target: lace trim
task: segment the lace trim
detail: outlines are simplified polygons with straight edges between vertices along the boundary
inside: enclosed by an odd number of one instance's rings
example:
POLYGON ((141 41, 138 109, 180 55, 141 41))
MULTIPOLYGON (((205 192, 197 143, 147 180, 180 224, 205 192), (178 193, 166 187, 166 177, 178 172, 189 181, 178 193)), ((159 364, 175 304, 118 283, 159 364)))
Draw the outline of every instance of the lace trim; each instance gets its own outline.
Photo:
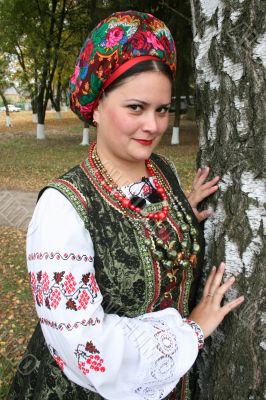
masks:
MULTIPOLYGON (((149 343, 149 341, 145 341, 145 334, 143 331, 141 336, 142 342, 137 344, 142 346, 142 350, 147 358, 157 356, 151 364, 149 370, 147 370, 144 380, 145 384, 134 389, 134 391, 144 399, 150 400, 155 399, 157 400, 165 398, 166 394, 166 390, 162 389, 162 384, 164 381, 167 385, 173 378, 176 365, 175 366, 174 355, 178 350, 178 346, 176 341, 176 337, 170 330, 167 324, 163 320, 159 320, 152 318, 148 318, 144 316, 137 319, 144 321, 149 321, 153 330, 153 335, 156 343, 149 343), (159 382, 159 387, 155 384, 159 382)), ((134 331, 135 335, 138 336, 140 332, 135 332, 138 330, 133 324, 128 327, 130 331, 134 331)))

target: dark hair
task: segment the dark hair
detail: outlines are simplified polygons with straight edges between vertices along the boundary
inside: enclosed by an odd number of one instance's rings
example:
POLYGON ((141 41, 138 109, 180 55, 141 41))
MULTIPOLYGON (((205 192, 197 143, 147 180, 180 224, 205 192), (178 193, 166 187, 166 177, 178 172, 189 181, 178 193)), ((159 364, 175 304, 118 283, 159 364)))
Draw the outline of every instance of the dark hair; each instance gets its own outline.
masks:
POLYGON ((159 60, 145 60, 147 61, 143 61, 136 64, 131 68, 126 71, 122 74, 107 87, 104 91, 105 94, 107 94, 116 88, 123 84, 123 82, 125 79, 137 74, 139 74, 143 72, 154 71, 162 72, 170 81, 172 85, 173 81, 173 77, 172 72, 169 66, 165 63, 159 60))

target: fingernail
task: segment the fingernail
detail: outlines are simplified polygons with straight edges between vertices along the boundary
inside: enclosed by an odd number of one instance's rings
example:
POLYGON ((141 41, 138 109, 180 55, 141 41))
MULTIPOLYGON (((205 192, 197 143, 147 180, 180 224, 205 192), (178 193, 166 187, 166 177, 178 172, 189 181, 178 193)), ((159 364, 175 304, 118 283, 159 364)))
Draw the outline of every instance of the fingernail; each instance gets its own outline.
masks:
POLYGON ((216 266, 213 266, 212 269, 212 271, 215 271, 216 270, 216 266))
POLYGON ((229 279, 230 282, 234 282, 235 281, 235 277, 233 276, 232 275, 229 279))

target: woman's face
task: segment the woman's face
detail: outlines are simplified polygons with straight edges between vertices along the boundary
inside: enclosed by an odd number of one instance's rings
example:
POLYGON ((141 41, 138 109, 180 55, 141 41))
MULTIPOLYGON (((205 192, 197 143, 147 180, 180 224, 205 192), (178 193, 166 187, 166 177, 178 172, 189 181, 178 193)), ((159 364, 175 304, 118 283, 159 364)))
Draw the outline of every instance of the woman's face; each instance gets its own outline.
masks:
POLYGON ((124 162, 132 162, 139 163, 150 157, 153 150, 160 140, 168 125, 169 114, 169 110, 171 99, 171 82, 163 73, 155 71, 150 71, 134 75, 124 80, 122 84, 113 90, 101 99, 97 108, 94 112, 94 119, 97 123, 97 150, 103 161, 124 162))

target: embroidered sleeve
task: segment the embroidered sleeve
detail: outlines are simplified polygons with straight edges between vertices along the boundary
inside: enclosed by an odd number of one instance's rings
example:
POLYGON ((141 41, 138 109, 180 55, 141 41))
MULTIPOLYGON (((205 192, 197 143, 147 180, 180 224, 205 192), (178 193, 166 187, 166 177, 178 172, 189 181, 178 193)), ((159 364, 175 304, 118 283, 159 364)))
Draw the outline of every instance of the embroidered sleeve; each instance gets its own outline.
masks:
POLYGON ((198 347, 199 349, 203 348, 204 344, 204 335, 202 330, 200 326, 194 321, 184 318, 183 321, 191 326, 191 327, 194 331, 197 337, 198 343, 198 347))
POLYGON ((131 318, 105 313, 102 307, 103 296, 96 282, 94 267, 94 251, 91 237, 79 215, 68 200, 57 190, 50 188, 44 192, 37 205, 27 234, 27 260, 32 293, 46 342, 51 353, 58 365, 70 380, 81 386, 98 393, 105 399, 119 400, 130 399, 164 399, 176 385, 179 380, 193 364, 198 353, 198 340, 194 332, 175 309, 171 308, 131 318))

